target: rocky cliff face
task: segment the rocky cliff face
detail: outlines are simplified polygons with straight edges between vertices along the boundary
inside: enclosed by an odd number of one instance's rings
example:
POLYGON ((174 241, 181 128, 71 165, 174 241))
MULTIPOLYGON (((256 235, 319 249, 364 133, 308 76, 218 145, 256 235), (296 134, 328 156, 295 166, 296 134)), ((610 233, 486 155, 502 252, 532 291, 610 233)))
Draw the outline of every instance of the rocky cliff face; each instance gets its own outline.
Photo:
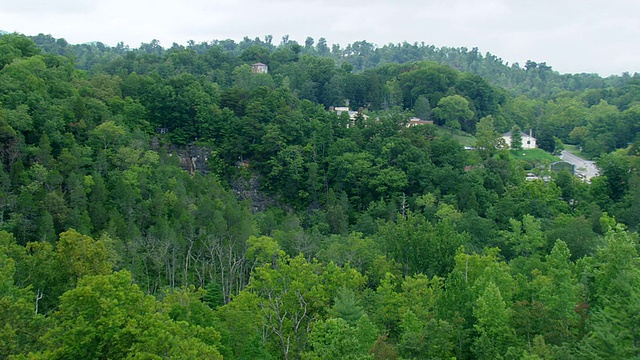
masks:
POLYGON ((211 149, 203 146, 192 145, 182 146, 162 144, 159 138, 155 136, 150 143, 152 149, 157 151, 161 148, 166 148, 169 156, 178 156, 181 168, 193 175, 198 172, 205 176, 209 172, 209 168, 207 162, 211 153, 211 149))
POLYGON ((250 200, 252 204, 252 212, 254 213, 266 210, 269 207, 275 205, 275 200, 260 190, 260 180, 256 175, 252 175, 248 178, 240 176, 233 180, 231 184, 233 191, 240 200, 250 200))
MULTIPOLYGON (((248 162, 238 162, 237 167, 245 176, 240 175, 235 177, 230 183, 231 188, 239 200, 251 200, 251 209, 254 213, 262 211, 275 204, 275 200, 259 189, 261 185, 259 176, 251 173, 248 162)), ((201 146, 191 145, 183 147, 172 145, 168 149, 168 153, 172 156, 177 156, 180 160, 180 164, 181 168, 193 175, 197 172, 205 176, 210 170, 208 164, 209 156, 211 156, 211 149, 201 146)), ((156 148, 160 147, 159 142, 155 141, 152 144, 152 148, 156 148)))
POLYGON ((171 146, 168 153, 180 158, 180 166, 186 171, 193 175, 197 172, 201 173, 202 175, 206 175, 209 170, 207 163, 208 157, 211 153, 211 150, 205 147, 201 147, 192 145, 183 148, 171 146))

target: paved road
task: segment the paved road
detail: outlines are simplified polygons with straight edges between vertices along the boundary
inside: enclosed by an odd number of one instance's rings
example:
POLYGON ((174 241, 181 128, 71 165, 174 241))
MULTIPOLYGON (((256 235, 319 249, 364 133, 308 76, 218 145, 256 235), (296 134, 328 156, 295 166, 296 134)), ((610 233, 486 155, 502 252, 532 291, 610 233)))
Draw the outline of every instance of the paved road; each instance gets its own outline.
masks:
POLYGON ((583 175, 587 181, 594 177, 599 175, 599 171, 597 167, 593 161, 586 160, 567 151, 563 150, 561 154, 560 158, 569 163, 575 165, 575 173, 578 175, 583 175))

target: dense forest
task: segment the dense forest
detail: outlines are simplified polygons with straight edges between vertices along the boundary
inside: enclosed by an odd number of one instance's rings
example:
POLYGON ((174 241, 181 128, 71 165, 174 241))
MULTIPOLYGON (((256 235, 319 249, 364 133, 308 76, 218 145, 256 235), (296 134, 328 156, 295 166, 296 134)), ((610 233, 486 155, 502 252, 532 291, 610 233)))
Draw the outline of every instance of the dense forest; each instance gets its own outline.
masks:
POLYGON ((640 74, 603 77, 593 74, 561 75, 544 63, 508 64, 490 53, 407 43, 377 47, 364 41, 342 47, 308 37, 303 45, 284 37, 277 46, 271 37, 163 47, 155 40, 136 49, 99 43, 75 45, 47 36, 0 35, 0 307, 0 358, 19 359, 621 359, 640 357, 640 274, 638 230, 640 223, 640 74), (597 163, 601 175, 585 182, 567 171, 556 172, 504 145, 501 133, 519 129, 536 135, 539 147, 553 155, 570 144, 597 163), (463 147, 458 134, 474 134, 474 147, 463 147), (251 66, 258 62, 268 65, 268 73, 256 73, 251 66), (531 170, 545 175, 544 179, 524 180, 531 170), (434 123, 408 126, 413 116, 434 123), (334 107, 348 107, 352 113, 333 111, 334 107))

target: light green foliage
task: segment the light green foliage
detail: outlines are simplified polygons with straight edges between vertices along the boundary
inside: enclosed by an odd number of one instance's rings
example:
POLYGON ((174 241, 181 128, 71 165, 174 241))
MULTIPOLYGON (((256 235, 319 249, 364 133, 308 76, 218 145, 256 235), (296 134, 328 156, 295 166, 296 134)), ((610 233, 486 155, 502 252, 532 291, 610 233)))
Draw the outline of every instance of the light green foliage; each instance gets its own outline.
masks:
POLYGON ((540 221, 529 215, 525 215, 522 220, 522 222, 514 219, 510 219, 511 231, 502 231, 501 233, 504 243, 518 256, 530 257, 535 255, 539 255, 540 251, 546 246, 546 240, 542 231, 540 221))
POLYGON ((468 100, 459 95, 450 95, 439 100, 437 107, 433 109, 434 115, 439 119, 444 122, 445 126, 449 127, 452 131, 461 129, 462 124, 472 119, 475 113, 470 109, 468 100))
POLYGON ((509 314, 505 302, 502 297, 499 289, 493 282, 489 282, 481 292, 480 296, 477 301, 477 305, 474 309, 474 315, 477 321, 474 327, 480 336, 474 340, 473 351, 476 355, 478 359, 499 359, 503 358, 509 347, 515 346, 515 332, 509 325, 509 314))
POLYGON ((454 356, 455 340, 456 333, 449 322, 436 318, 437 301, 443 297, 444 287, 443 279, 435 277, 431 280, 422 274, 404 278, 402 285, 402 296, 403 304, 401 308, 402 318, 400 325, 401 332, 398 345, 401 355, 410 358, 418 358, 426 354, 433 358, 447 359, 454 356))
POLYGON ((406 173, 402 170, 394 167, 388 167, 380 170, 376 176, 371 181, 371 187, 379 194, 383 197, 395 197, 399 196, 403 189, 407 188, 408 180, 406 173))
POLYGON ((247 260, 253 261, 256 267, 266 264, 275 263, 279 257, 284 256, 284 252, 280 248, 277 242, 272 238, 264 236, 258 237, 252 236, 247 239, 247 244, 248 246, 246 256, 247 260))
POLYGON ((476 254, 465 254, 460 250, 456 256, 456 267, 445 285, 446 290, 437 310, 453 326, 456 336, 456 344, 455 351, 458 357, 471 351, 478 357, 502 356, 515 339, 515 332, 510 326, 510 315, 506 305, 511 303, 516 283, 511 275, 509 265, 498 259, 498 249, 485 249, 484 255, 476 254), (473 339, 473 343, 469 344, 467 335, 472 329, 479 333, 481 337, 473 339), (494 319, 494 315, 500 317, 494 319), (475 321, 471 319, 472 315, 475 321))
POLYGON ((217 323, 214 311, 206 304, 203 301, 206 292, 202 289, 196 289, 193 285, 185 289, 167 289, 162 295, 161 312, 168 315, 173 320, 179 322, 186 322, 192 325, 196 325, 205 328, 215 328, 217 323))
POLYGON ((618 153, 602 155, 597 161, 597 165, 602 175, 601 181, 605 187, 604 194, 597 193, 599 189, 592 189, 594 196, 608 198, 614 201, 619 201, 628 189, 629 181, 632 173, 631 168, 631 162, 632 158, 618 153))
POLYGON ((504 118, 504 120, 499 127, 500 132, 505 132, 512 128, 514 123, 527 128, 533 126, 532 122, 537 118, 539 110, 544 104, 540 101, 521 95, 516 97, 508 99, 502 107, 502 111, 504 118))
POLYGON ((123 141, 123 137, 125 137, 127 133, 125 129, 121 126, 112 121, 106 121, 95 128, 91 133, 91 134, 95 139, 103 148, 105 150, 123 141))
POLYGON ((618 225, 609 230, 605 236, 605 246, 600 248, 595 258, 597 262, 592 270, 595 277, 594 301, 592 309, 592 314, 591 330, 584 340, 583 349, 584 353, 594 358, 631 358, 637 356, 640 351, 638 344, 640 336, 636 325, 639 321, 640 307, 640 269, 638 265, 637 237, 624 230, 618 225))
POLYGON ((426 319, 420 319, 411 311, 407 311, 404 316, 401 324, 402 334, 398 347, 403 358, 412 359, 417 359, 426 355, 432 359, 451 359, 455 357, 454 348, 454 330, 448 322, 432 318, 426 319))
POLYGON ((451 205, 444 203, 440 203, 437 210, 435 214, 436 217, 442 220, 446 220, 453 221, 460 220, 462 214, 451 205))
POLYGON ((622 120, 620 121, 620 114, 619 110, 616 106, 608 104, 606 100, 602 100, 596 105, 590 107, 587 116, 588 125, 587 126, 587 136, 584 142, 584 152, 591 156, 596 156, 613 151, 617 146, 621 145, 619 141, 625 139, 631 140, 626 133, 626 129, 624 129, 622 120), (619 135, 622 139, 616 139, 619 135))
POLYGON ((15 243, 14 237, 4 231, 0 231, 0 307, 3 311, 0 311, 0 357, 7 358, 11 355, 25 354, 36 347, 40 335, 46 330, 47 320, 41 315, 36 314, 33 300, 38 296, 28 289, 21 288, 14 283, 15 270, 15 260, 11 257, 17 255, 15 251, 21 251, 15 243))
POLYGON ((514 215, 521 216, 530 215, 536 218, 552 218, 561 213, 566 213, 569 205, 561 199, 562 191, 554 182, 545 183, 544 181, 526 181, 517 187, 513 187, 507 192, 509 196, 513 198, 520 206, 514 211, 514 215))
POLYGON ((482 118, 478 123, 476 129, 476 148, 484 159, 490 158, 499 150, 506 148, 506 144, 500 133, 496 131, 493 117, 491 115, 482 118))
POLYGON ((162 357, 179 359, 192 357, 221 358, 216 346, 220 335, 211 328, 193 327, 185 322, 175 322, 165 315, 158 312, 159 305, 153 297, 143 294, 137 286, 133 284, 130 273, 124 271, 107 275, 89 276, 81 279, 77 287, 61 296, 61 305, 54 315, 54 325, 42 339, 47 348, 42 355, 47 358, 104 358, 121 359, 135 357, 162 357))
POLYGON ((292 258, 281 254, 274 263, 267 263, 260 267, 256 268, 247 290, 257 296, 257 306, 255 310, 260 316, 264 328, 270 335, 267 339, 272 341, 281 354, 285 359, 297 356, 303 351, 308 340, 308 335, 313 323, 324 315, 325 309, 330 299, 343 287, 356 288, 362 285, 364 280, 357 271, 347 268, 340 268, 331 263, 325 266, 315 261, 309 262, 302 255, 292 258))
POLYGON ((546 256, 547 274, 537 277, 534 281, 534 286, 539 289, 539 300, 543 305, 546 311, 545 328, 545 338, 552 344, 562 344, 563 342, 573 340, 574 333, 579 319, 575 309, 580 301, 578 283, 572 268, 569 249, 563 241, 557 240, 550 254, 546 256))
POLYGON ((501 293, 501 297, 510 301, 514 286, 513 280, 510 274, 509 264, 499 260, 499 248, 490 248, 484 250, 484 254, 465 254, 461 248, 455 256, 455 271, 464 277, 464 283, 473 289, 477 297, 489 283, 493 283, 494 285, 498 286, 501 293))
POLYGON ((510 267, 504 262, 492 262, 484 269, 482 275, 475 282, 473 288, 476 294, 481 294, 487 286, 491 283, 495 284, 499 289, 501 293, 501 297, 506 301, 512 301, 515 287, 515 282, 509 271, 510 267))
POLYGON ((11 127, 17 131, 24 132, 29 131, 33 129, 33 121, 31 116, 28 112, 29 108, 25 105, 19 105, 16 110, 6 110, 6 120, 11 127))
POLYGON ((400 331, 399 326, 402 314, 401 309, 403 299, 401 294, 397 291, 398 280, 393 274, 387 273, 385 277, 380 282, 380 284, 373 295, 372 304, 376 311, 372 314, 373 320, 378 326, 383 328, 392 338, 398 338, 400 331))
POLYGON ((344 236, 334 235, 328 238, 322 250, 318 254, 318 258, 323 261, 332 261, 341 266, 348 264, 363 273, 372 270, 375 257, 381 255, 371 237, 366 237, 361 233, 354 233, 344 236))
POLYGON ((554 349, 549 345, 545 343, 544 337, 538 335, 533 338, 533 344, 528 351, 525 351, 521 359, 524 360, 535 360, 550 359, 554 358, 554 349))
POLYGON ((443 287, 443 279, 435 276, 430 280, 425 274, 417 274, 409 277, 405 277, 402 286, 404 302, 403 310, 407 308, 421 318, 427 318, 433 315, 437 298, 442 295, 443 287))
POLYGON ((403 98, 405 107, 409 107, 408 105, 414 103, 420 95, 425 95, 431 104, 438 104, 445 94, 448 89, 454 84, 458 77, 458 73, 447 67, 431 62, 417 63, 417 66, 409 71, 399 74, 398 79, 403 92, 403 98))
POLYGON ((369 350, 372 346, 378 335, 373 325, 365 314, 352 324, 341 318, 330 318, 326 320, 317 322, 314 326, 309 336, 309 344, 312 350, 302 355, 302 359, 338 359, 361 360, 373 359, 373 355, 369 354, 369 350))
POLYGON ((474 294, 471 285, 468 281, 468 274, 455 269, 450 273, 445 282, 445 291, 438 296, 434 311, 437 319, 441 319, 448 322, 452 327, 452 333, 455 345, 454 348, 456 357, 461 358, 470 355, 470 337, 473 327, 473 309, 477 298, 474 294))
POLYGON ((56 252, 57 258, 62 270, 64 270, 71 281, 76 281, 87 275, 101 275, 108 274, 111 270, 112 265, 109 261, 108 249, 103 241, 97 241, 88 236, 79 233, 73 230, 69 230, 61 234, 58 242, 56 246, 56 252))
POLYGON ((54 250, 50 244, 42 242, 28 243, 25 248, 19 247, 14 250, 15 258, 18 262, 16 277, 21 283, 31 285, 34 291, 42 300, 36 303, 38 313, 45 313, 57 306, 59 296, 64 292, 76 286, 79 279, 89 275, 107 274, 111 272, 113 256, 107 246, 110 240, 106 237, 96 240, 88 236, 80 234, 74 230, 70 230, 61 234, 54 250))
POLYGON ((249 360, 260 358, 266 359, 275 358, 276 350, 272 356, 267 347, 266 340, 263 336, 264 325, 262 316, 257 316, 260 314, 259 305, 261 300, 256 294, 246 291, 242 291, 227 304, 216 309, 216 316, 219 320, 220 330, 222 337, 221 341, 224 346, 230 353, 232 358, 249 360), (241 339, 244 341, 237 341, 241 339))
POLYGON ((584 103, 583 103, 577 99, 569 97, 561 97, 553 101, 549 101, 546 103, 544 116, 547 124, 558 132, 556 133, 559 138, 566 142, 569 140, 570 132, 577 127, 586 125, 585 119, 588 110, 584 103))
POLYGON ((0 68, 1 68, 10 63, 16 58, 33 56, 40 53, 40 49, 28 38, 17 34, 3 34, 0 38, 0 49, 2 49, 1 53, 4 54, 0 58, 0 68))

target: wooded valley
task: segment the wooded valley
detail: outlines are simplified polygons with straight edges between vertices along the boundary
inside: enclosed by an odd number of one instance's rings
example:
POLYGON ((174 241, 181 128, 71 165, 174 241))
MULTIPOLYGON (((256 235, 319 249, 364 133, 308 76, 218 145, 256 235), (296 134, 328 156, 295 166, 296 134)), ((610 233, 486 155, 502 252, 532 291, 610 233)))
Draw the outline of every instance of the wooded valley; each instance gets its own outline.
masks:
POLYGON ((471 50, 406 43, 377 47, 364 41, 342 47, 308 37, 303 45, 285 37, 277 46, 269 35, 263 39, 223 40, 164 48, 155 40, 136 49, 99 43, 76 45, 48 36, 0 35, 0 308, 0 359, 628 359, 640 355, 640 274, 638 231, 640 221, 640 75, 559 74, 545 63, 507 64, 494 55, 471 50), (601 174, 587 182, 567 171, 549 171, 550 163, 517 145, 507 146, 501 136, 506 132, 533 134, 549 159, 567 147, 596 162, 601 174), (267 72, 256 71, 255 64, 266 65, 267 72), (411 127, 414 116, 425 122, 411 127))

